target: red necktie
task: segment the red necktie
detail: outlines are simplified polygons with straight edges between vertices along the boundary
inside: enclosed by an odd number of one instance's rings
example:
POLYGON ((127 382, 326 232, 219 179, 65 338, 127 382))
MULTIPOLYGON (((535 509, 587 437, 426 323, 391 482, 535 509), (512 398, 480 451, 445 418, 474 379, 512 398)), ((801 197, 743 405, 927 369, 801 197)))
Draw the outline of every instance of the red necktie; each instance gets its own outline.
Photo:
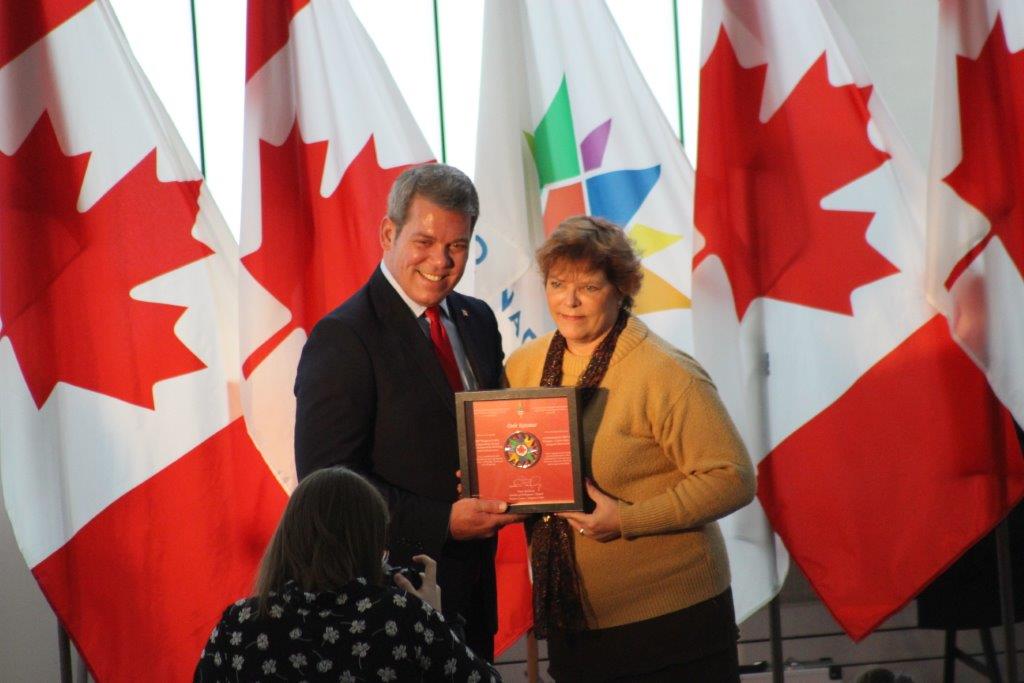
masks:
POLYGON ((444 325, 441 320, 441 314, 440 307, 435 305, 426 309, 426 316, 429 322, 430 330, 430 336, 434 349, 442 368, 453 391, 463 391, 463 385, 453 349, 444 325))

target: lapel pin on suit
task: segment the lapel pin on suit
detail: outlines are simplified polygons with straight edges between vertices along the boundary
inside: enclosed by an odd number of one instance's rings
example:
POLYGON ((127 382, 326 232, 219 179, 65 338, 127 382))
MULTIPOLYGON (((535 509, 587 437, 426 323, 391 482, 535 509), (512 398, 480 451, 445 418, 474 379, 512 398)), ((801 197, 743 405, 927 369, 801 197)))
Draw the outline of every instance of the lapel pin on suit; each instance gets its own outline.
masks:
POLYGON ((463 317, 468 318, 469 316, 467 309, 463 308, 460 309, 463 316, 463 317))

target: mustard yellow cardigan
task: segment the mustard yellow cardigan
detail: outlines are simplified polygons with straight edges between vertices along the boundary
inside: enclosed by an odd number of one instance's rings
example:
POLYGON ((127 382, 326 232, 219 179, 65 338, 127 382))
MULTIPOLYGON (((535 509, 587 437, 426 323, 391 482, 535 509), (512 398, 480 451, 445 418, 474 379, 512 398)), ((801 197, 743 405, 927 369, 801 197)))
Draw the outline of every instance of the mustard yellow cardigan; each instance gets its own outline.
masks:
MULTIPOLYGON (((633 316, 619 338, 601 389, 583 414, 586 470, 601 489, 619 499, 623 537, 605 544, 577 535, 575 548, 590 628, 605 628, 662 616, 721 594, 731 583, 724 542, 716 520, 749 503, 755 494, 755 475, 751 460, 708 375, 695 360, 658 337, 633 316)), ((538 386, 551 333, 520 348, 508 360, 506 372, 510 387, 538 386)), ((565 352, 562 385, 575 385, 590 359, 565 352)))

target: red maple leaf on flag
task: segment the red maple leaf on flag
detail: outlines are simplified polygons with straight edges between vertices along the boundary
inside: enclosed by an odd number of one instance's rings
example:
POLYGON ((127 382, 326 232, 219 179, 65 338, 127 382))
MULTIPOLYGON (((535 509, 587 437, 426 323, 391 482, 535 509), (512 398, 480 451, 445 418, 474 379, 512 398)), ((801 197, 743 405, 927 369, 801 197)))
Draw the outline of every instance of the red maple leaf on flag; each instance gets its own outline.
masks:
POLYGON ((243 371, 246 376, 295 328, 302 328, 308 334, 319 319, 346 299, 364 284, 380 260, 379 227, 386 210, 387 195, 394 180, 408 165, 385 168, 379 167, 373 135, 347 167, 335 192, 326 198, 319 194, 328 145, 326 141, 306 143, 300 139, 297 122, 287 138, 279 147, 260 140, 262 241, 258 250, 244 257, 242 262, 256 280, 291 311, 291 320, 245 360, 243 371))
POLYGON ((765 124, 758 121, 767 65, 744 68, 739 63, 724 29, 701 72, 701 120, 695 203, 695 222, 706 238, 706 245, 694 259, 695 266, 713 253, 721 259, 732 287, 737 314, 740 320, 753 300, 761 296, 852 315, 851 291, 898 270, 867 243, 865 233, 874 214, 870 212, 827 210, 820 206, 823 198, 881 165, 889 156, 872 146, 867 135, 869 88, 830 85, 824 54, 813 64, 782 105, 765 124))
POLYGON ((948 289, 993 238, 999 239, 1024 278, 1024 159, 1024 51, 1009 53, 1001 19, 997 18, 993 28, 976 60, 957 56, 962 161, 944 180, 963 200, 977 208, 990 222, 990 229, 979 242, 957 262, 944 283, 948 289))
POLYGON ((154 149, 88 210, 80 213, 76 205, 90 153, 67 157, 61 150, 48 114, 44 113, 13 157, 0 154, 0 337, 8 337, 33 399, 40 408, 60 381, 153 409, 152 387, 155 382, 206 367, 174 334, 174 325, 184 312, 183 307, 138 301, 129 295, 131 288, 210 254, 211 250, 190 236, 198 210, 199 181, 162 182, 157 179, 154 149))
POLYGON ((247 8, 246 78, 247 82, 273 55, 287 44, 290 23, 295 14, 309 4, 310 0, 248 0, 247 8))
POLYGON ((4 30, 0 35, 0 68, 5 65, 37 41, 92 2, 92 0, 33 0, 32 2, 18 1, 0 2, 0 26, 4 30))

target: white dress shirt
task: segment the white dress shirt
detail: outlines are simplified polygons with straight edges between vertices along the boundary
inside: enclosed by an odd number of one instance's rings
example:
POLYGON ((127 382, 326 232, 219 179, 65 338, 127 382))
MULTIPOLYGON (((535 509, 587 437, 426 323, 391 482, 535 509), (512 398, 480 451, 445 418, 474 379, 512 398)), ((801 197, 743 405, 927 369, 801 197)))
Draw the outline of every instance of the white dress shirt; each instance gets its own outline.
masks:
MULTIPOLYGON (((441 318, 452 347, 464 389, 469 391, 476 390, 478 386, 465 353, 461 338, 449 312, 446 299, 440 302, 441 318)), ((412 300, 405 292, 391 273, 383 260, 380 265, 383 275, 410 309, 425 335, 429 338, 429 322, 425 316, 426 307, 412 300)))

